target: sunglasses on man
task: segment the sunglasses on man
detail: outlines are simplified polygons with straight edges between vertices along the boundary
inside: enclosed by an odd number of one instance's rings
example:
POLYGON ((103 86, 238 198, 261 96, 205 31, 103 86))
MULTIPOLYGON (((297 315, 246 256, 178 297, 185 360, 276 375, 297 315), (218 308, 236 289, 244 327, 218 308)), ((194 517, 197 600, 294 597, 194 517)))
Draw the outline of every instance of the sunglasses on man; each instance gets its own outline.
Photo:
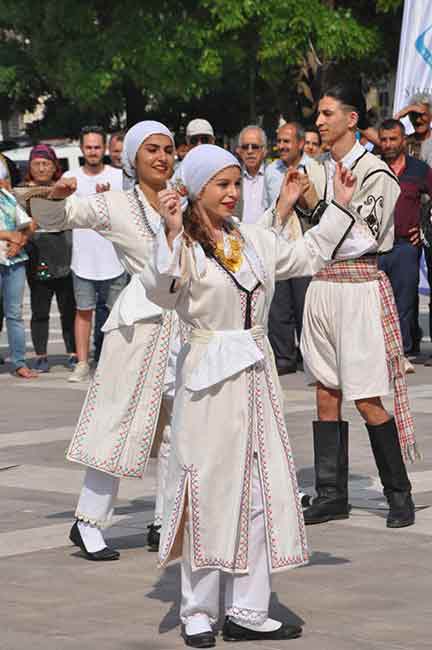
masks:
POLYGON ((195 135, 190 137, 190 142, 192 145, 203 144, 208 144, 212 143, 213 139, 212 136, 208 135, 195 135))
POLYGON ((263 148, 263 145, 255 144, 256 143, 252 144, 243 144, 239 147, 244 151, 247 151, 251 149, 254 151, 257 151, 263 148))

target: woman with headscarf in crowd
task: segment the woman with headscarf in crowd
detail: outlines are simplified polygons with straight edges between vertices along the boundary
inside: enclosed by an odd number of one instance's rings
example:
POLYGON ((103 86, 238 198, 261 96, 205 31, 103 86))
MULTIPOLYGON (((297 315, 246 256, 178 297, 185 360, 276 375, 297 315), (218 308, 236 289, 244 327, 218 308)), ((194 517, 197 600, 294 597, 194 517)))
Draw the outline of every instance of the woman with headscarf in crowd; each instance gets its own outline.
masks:
MULTIPOLYGON (((268 618, 272 573, 305 564, 308 558, 305 532, 292 454, 283 415, 282 396, 274 361, 266 333, 269 309, 276 280, 312 274, 329 262, 355 222, 343 207, 350 201, 356 180, 339 168, 335 180, 335 200, 324 206, 320 227, 311 229, 302 239, 292 242, 258 225, 238 224, 231 217, 239 196, 240 166, 234 155, 215 145, 200 145, 187 154, 182 165, 183 189, 190 203, 183 222, 179 194, 169 189, 159 193, 159 204, 166 223, 157 232, 154 260, 140 275, 150 299, 164 308, 174 308, 190 330, 189 341, 179 353, 172 430, 172 443, 159 555, 162 566, 181 554, 182 591, 181 614, 186 645, 199 648, 214 647, 216 640, 212 628, 218 619, 220 570, 226 572, 224 640, 232 641, 290 639, 301 635, 301 628, 268 618)), ((284 224, 302 190, 297 171, 288 174, 272 217, 284 224)))
MULTIPOLYGON (((68 365, 71 369, 76 362, 74 330, 75 304, 70 264, 71 262, 72 244, 70 233, 61 230, 47 232, 39 227, 33 234, 26 248, 29 258, 27 270, 27 278, 30 289, 31 311, 31 335, 36 356, 34 368, 39 373, 49 372, 49 366, 47 352, 50 310, 53 297, 55 295, 60 315, 63 338, 67 354, 69 355, 68 365)), ((37 195, 39 188, 52 186, 62 175, 61 167, 54 150, 47 144, 38 144, 31 149, 28 167, 24 182, 17 190, 17 196, 25 209, 28 197, 37 195)))
POLYGON ((142 478, 153 446, 158 452, 158 485, 154 522, 149 526, 148 543, 151 550, 157 550, 162 512, 162 498, 168 458, 171 408, 174 384, 175 357, 178 335, 178 323, 173 312, 165 311, 150 302, 136 274, 144 268, 152 254, 154 238, 160 223, 158 192, 165 187, 172 174, 174 162, 174 143, 170 130, 158 121, 144 121, 131 128, 125 136, 123 154, 126 192, 107 191, 87 198, 71 196, 75 186, 74 179, 61 179, 51 193, 54 199, 70 196, 52 218, 41 217, 45 228, 91 228, 110 240, 132 279, 117 300, 104 327, 105 336, 101 356, 67 454, 69 460, 83 464, 87 469, 76 512, 76 521, 71 532, 71 540, 81 548, 88 560, 118 560, 119 552, 106 546, 102 530, 111 524, 115 500, 121 478, 142 478))

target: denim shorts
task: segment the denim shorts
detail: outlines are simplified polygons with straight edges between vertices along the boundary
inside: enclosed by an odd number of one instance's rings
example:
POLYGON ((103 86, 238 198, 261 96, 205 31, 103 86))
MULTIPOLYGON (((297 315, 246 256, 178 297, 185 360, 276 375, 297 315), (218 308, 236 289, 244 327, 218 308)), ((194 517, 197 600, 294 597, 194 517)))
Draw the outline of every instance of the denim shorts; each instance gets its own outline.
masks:
POLYGON ((96 309, 96 304, 104 302, 110 310, 128 281, 128 274, 125 272, 115 278, 104 280, 93 280, 80 277, 72 272, 73 284, 76 306, 78 310, 92 310, 96 309))

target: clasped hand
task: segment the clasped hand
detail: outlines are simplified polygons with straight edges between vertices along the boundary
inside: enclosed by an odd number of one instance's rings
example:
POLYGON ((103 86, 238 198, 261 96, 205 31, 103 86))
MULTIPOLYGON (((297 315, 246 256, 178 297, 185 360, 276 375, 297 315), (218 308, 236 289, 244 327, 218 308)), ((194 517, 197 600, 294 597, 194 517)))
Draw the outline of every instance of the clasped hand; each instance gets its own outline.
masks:
POLYGON ((159 205, 159 211, 165 222, 166 232, 169 244, 171 244, 175 237, 182 231, 183 225, 183 218, 179 195, 174 189, 164 189, 158 193, 159 205))

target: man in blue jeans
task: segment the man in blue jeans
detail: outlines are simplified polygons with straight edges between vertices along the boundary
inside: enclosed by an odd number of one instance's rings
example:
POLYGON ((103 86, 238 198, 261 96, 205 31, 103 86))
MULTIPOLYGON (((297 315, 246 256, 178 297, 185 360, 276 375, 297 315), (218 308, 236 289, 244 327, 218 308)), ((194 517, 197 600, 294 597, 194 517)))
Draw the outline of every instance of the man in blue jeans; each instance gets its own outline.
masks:
MULTIPOLYGON (((419 278, 419 261, 421 252, 420 225, 422 195, 432 196, 432 169, 425 163, 405 153, 405 128, 399 120, 389 119, 383 122, 379 130, 380 144, 382 156, 394 173, 398 176, 401 188, 401 193, 395 207, 394 220, 395 236, 393 249, 380 257, 379 266, 388 276, 392 285, 398 310, 405 355, 409 355, 414 346, 413 335, 415 328, 416 306, 419 278)), ((413 367, 406 359, 406 372, 415 372, 413 367)))
POLYGON ((26 379, 35 379, 38 375, 27 367, 25 360, 25 331, 22 315, 23 297, 26 277, 25 266, 28 257, 24 249, 27 237, 24 231, 18 232, 16 218, 18 207, 16 201, 12 195, 0 188, 0 243, 2 244, 0 254, 0 295, 3 305, 3 311, 5 316, 11 359, 16 376, 26 379))

